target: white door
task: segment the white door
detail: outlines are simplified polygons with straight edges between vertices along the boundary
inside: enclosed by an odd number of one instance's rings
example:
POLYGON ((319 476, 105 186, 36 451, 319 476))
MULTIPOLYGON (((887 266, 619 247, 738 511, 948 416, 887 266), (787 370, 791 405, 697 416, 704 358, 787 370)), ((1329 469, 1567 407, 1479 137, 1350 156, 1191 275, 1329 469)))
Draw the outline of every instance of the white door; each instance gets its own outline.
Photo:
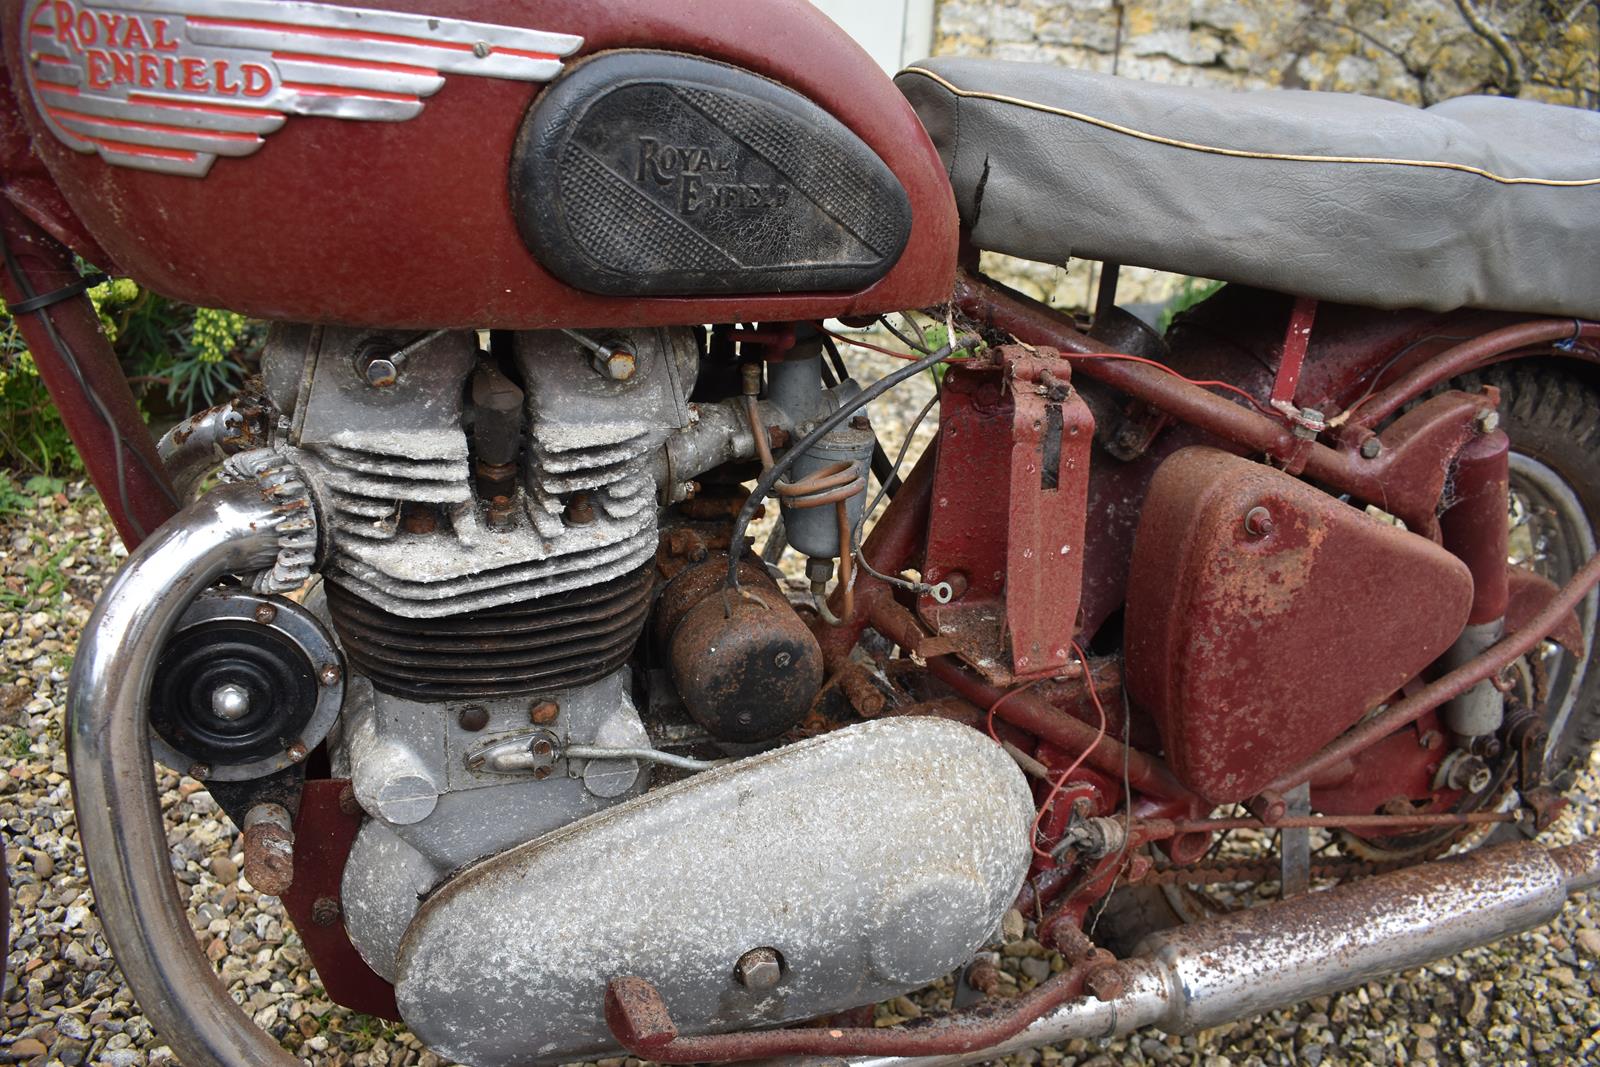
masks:
POLYGON ((892 73, 913 62, 926 58, 931 48, 934 22, 934 0, 811 0, 815 5, 860 43, 885 71, 892 73))

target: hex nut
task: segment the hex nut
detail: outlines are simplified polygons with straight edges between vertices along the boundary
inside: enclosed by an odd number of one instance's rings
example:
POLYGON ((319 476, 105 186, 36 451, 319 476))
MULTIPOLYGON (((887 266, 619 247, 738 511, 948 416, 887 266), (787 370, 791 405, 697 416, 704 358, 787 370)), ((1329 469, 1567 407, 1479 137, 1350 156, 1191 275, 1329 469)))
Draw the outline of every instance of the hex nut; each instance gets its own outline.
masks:
POLYGON ((376 388, 385 388, 395 385, 398 379, 399 369, 397 365, 392 359, 384 358, 376 358, 367 363, 364 372, 364 376, 369 385, 376 388))
POLYGON ((636 358, 633 353, 622 350, 614 350, 607 357, 604 368, 604 372, 612 381, 627 381, 633 378, 636 371, 636 358))
POLYGON ((763 947, 750 950, 740 957, 735 966, 735 978, 745 988, 755 992, 764 992, 776 988, 782 977, 782 958, 776 949, 763 947))
POLYGON ((326 927, 334 925, 342 917, 342 908, 338 900, 329 896, 322 896, 315 899, 312 908, 312 920, 315 925, 326 927))
POLYGON ((1252 537, 1261 537, 1269 534, 1275 529, 1271 513, 1266 507, 1257 506, 1249 509, 1244 520, 1245 531, 1252 537))

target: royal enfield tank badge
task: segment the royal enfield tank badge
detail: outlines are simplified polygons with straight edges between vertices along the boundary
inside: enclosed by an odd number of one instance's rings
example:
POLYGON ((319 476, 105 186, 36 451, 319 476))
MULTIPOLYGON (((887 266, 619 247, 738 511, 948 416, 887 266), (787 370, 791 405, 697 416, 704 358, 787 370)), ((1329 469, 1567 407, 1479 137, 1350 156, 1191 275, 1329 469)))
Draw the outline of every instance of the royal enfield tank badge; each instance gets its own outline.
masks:
POLYGON ((202 178, 219 156, 250 156, 291 116, 308 115, 355 120, 401 122, 414 118, 451 73, 532 82, 550 81, 584 41, 578 36, 405 13, 286 0, 39 0, 24 6, 26 67, 35 102, 54 135, 78 152, 97 153, 109 164, 202 178))

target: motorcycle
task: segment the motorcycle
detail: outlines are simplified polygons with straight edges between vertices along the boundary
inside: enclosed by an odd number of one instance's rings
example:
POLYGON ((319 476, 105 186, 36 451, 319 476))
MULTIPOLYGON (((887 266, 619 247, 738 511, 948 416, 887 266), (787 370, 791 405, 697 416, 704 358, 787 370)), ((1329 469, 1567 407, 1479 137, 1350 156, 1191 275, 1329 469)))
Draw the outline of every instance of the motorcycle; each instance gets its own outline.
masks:
POLYGON ((443 1058, 489 1067, 628 1054, 673 1064, 823 1056, 855 1064, 966 1063, 1076 1037, 1206 1029, 1535 927, 1600 878, 1600 843, 1539 844, 1597 730, 1594 643, 1600 502, 1600 125, 1593 113, 1511 99, 1465 98, 1424 109, 1308 92, 1215 93, 1025 64, 939 58, 887 78, 837 28, 801 1, 4 0, 0 127, 2 291, 131 555, 97 604, 76 656, 67 722, 77 819, 101 925, 140 1007, 190 1067, 294 1062, 222 991, 175 894, 152 759, 199 779, 242 831, 248 881, 283 900, 333 1001, 403 1023, 443 1058), (259 381, 152 442, 85 293, 84 262, 173 297, 273 321, 259 381), (979 253, 1104 263, 1093 314, 1068 316, 984 276, 979 253), (1116 304, 1123 263, 1228 282, 1162 333, 1116 304), (937 436, 908 469, 879 442, 872 402, 929 372, 938 378, 937 436), (981 953, 1016 907, 1065 966, 1019 997, 1001 998, 981 953), (863 1028, 837 1016, 955 973, 966 1008, 914 1024, 863 1028), (841 358, 839 322, 880 332, 900 369, 863 386, 841 358), (1213 907, 1205 886, 1270 883, 1280 899, 1234 910, 1213 907), (749 531, 764 510, 782 520, 758 554, 749 531), (1274 835, 1272 851, 1234 849, 1239 828, 1274 835), (799 585, 772 566, 786 550, 805 563, 799 585))

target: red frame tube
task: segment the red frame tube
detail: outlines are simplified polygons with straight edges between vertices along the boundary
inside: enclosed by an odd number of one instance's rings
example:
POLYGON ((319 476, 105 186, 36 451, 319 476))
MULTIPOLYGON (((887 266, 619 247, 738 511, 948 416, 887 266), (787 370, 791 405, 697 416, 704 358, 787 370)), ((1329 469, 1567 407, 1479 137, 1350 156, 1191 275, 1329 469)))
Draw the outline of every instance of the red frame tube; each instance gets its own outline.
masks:
POLYGON ((928 661, 929 672, 956 690, 962 697, 985 709, 995 709, 995 716, 1073 754, 1084 753, 1085 763, 1120 782, 1126 769, 1129 785, 1145 793, 1165 799, 1189 799, 1194 795, 1179 783, 1163 761, 1123 744, 1108 736, 1100 736, 1096 729, 1057 708, 1031 692, 1004 691, 986 683, 949 657, 935 657, 928 661))
POLYGON ((1465 562, 1472 573, 1474 589, 1468 625, 1488 624, 1504 617, 1509 597, 1508 558, 1509 531, 1506 520, 1509 495, 1509 437, 1499 430, 1468 442, 1457 455, 1454 483, 1455 502, 1439 519, 1443 546, 1465 562))
MULTIPOLYGON (((1286 423, 1268 417, 1150 365, 1121 359, 1072 358, 1119 354, 1085 335, 1060 313, 979 275, 959 274, 954 300, 961 311, 982 324, 993 326, 1031 344, 1054 347, 1069 355, 1074 371, 1104 383, 1178 419, 1245 448, 1273 456, 1289 471, 1324 483, 1364 501, 1375 502, 1424 530, 1435 501, 1410 500, 1427 480, 1413 480, 1417 470, 1395 450, 1386 450, 1377 458, 1362 457, 1354 445, 1371 432, 1366 425, 1345 427, 1340 439, 1349 447, 1338 449, 1296 437, 1286 423)), ((1500 329, 1441 353, 1381 394, 1383 405, 1390 405, 1400 386, 1419 391, 1516 349, 1553 340, 1600 338, 1600 324, 1566 320, 1540 320, 1500 329)), ((1473 397, 1481 411, 1491 409, 1495 402, 1488 396, 1473 397)), ((1371 400, 1361 407, 1364 419, 1371 400)))
MULTIPOLYGON (((91 479, 127 547, 132 549, 177 511, 177 499, 125 377, 87 294, 80 294, 14 319, 91 479), (117 438, 121 437, 122 489, 118 484, 117 438), (46 320, 54 327, 55 338, 46 326, 46 320), (57 336, 70 352, 56 344, 57 336)), ((22 278, 0 268, 0 293, 11 306, 27 298, 23 282, 37 296, 75 284, 81 278, 66 247, 34 224, 9 202, 0 198, 0 235, 22 278)))
POLYGON ((1362 402, 1354 409, 1345 432, 1367 430, 1386 419, 1407 402, 1438 384, 1475 368, 1506 352, 1542 344, 1567 341, 1600 342, 1600 323, 1571 319, 1546 319, 1520 323, 1487 333, 1453 347, 1423 363, 1362 402))
POLYGON ((674 1064, 731 1062, 781 1056, 910 1056, 955 1055, 987 1048, 1009 1039, 1058 1006, 1083 994, 1093 972, 1104 970, 1117 974, 1115 960, 1103 950, 1093 950, 1064 970, 997 1010, 984 1008, 946 1016, 920 1027, 845 1028, 819 1027, 738 1032, 689 1037, 680 1036, 658 991, 650 982, 633 976, 613 979, 606 990, 605 1015, 610 1031, 625 1048, 643 1059, 674 1064))

